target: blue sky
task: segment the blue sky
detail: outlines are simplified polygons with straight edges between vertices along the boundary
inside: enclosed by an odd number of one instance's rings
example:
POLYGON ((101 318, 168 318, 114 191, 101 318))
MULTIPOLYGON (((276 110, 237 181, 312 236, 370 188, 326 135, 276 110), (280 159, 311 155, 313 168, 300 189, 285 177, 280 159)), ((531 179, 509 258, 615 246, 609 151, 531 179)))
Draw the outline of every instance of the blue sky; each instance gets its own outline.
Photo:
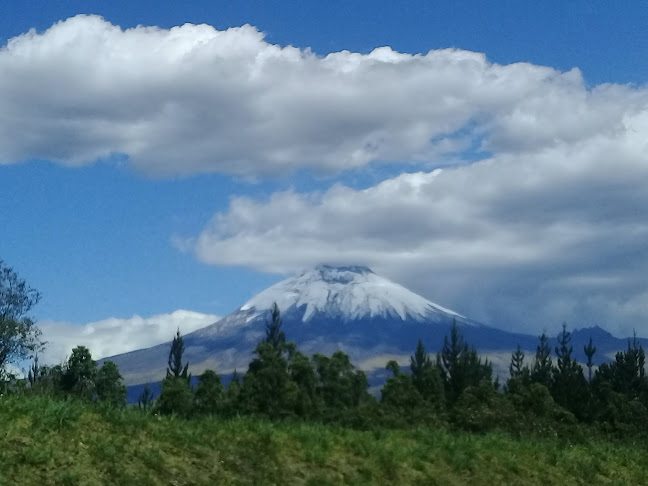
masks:
POLYGON ((0 4, 0 43, 35 29, 38 35, 0 53, 0 69, 10 81, 0 92, 0 142, 8 148, 0 153, 0 256, 44 295, 34 313, 55 334, 57 323, 76 325, 113 318, 169 314, 180 308, 210 315, 225 315, 291 270, 323 261, 366 264, 444 306, 496 325, 533 332, 568 321, 577 327, 597 323, 621 334, 645 325, 647 288, 633 272, 647 265, 639 207, 645 196, 644 148, 628 137, 644 131, 648 5, 643 2, 482 2, 355 2, 71 1, 58 3, 41 0, 0 4), (148 65, 150 46, 163 45, 160 59, 172 58, 176 44, 165 43, 166 30, 186 23, 207 24, 220 31, 248 24, 266 36, 246 30, 214 47, 229 53, 216 55, 205 46, 215 31, 182 31, 181 41, 199 53, 186 64, 148 65), (394 68, 388 52, 369 54, 382 45, 405 55, 456 47, 427 64, 404 56, 394 68), (253 79, 255 71, 246 72, 256 50, 278 61, 258 67, 265 78, 252 86, 222 79, 253 79), (367 222, 386 197, 383 225, 359 228, 357 221, 367 222), (41 36, 51 25, 79 14, 96 14, 105 20, 80 18, 41 36), (159 31, 115 32, 111 27, 157 26, 159 31), (340 56, 325 64, 326 54, 347 50, 360 58, 340 56), (474 183, 487 180, 491 190, 473 196, 474 183), (443 194, 434 181, 444 177, 453 194, 443 194), (269 45, 298 47, 277 55, 269 45), (425 187, 427 198, 412 200, 418 188, 425 187), (168 108, 159 119, 153 112, 157 105, 168 108), (189 100, 193 108, 184 111, 177 100, 189 100), (348 77, 358 64, 369 66, 348 77), (380 107, 380 99, 400 100, 380 107), (492 158, 490 170, 479 160, 492 158), (338 98, 348 87, 353 96, 338 98), (438 178, 432 170, 447 168, 438 178), (137 138, 142 125, 148 135, 137 138))

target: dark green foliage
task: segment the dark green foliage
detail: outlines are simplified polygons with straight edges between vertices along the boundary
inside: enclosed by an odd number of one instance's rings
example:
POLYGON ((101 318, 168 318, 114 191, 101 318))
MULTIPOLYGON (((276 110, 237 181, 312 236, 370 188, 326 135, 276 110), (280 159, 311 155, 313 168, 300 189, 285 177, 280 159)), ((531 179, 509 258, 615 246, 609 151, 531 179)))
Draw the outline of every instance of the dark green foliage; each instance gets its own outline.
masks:
POLYGON ((278 306, 275 301, 272 306, 271 311, 271 318, 266 327, 266 337, 264 342, 270 345, 274 349, 280 351, 286 342, 285 332, 281 331, 282 320, 278 306))
POLYGON ((497 391, 490 380, 485 379, 476 385, 470 385, 464 390, 454 406, 452 413, 454 423, 467 430, 478 432, 483 432, 496 428, 507 428, 516 416, 515 410, 510 401, 506 399, 505 395, 497 391))
POLYGON ((396 361, 391 361, 386 364, 386 369, 391 370, 393 374, 386 382, 381 391, 381 403, 386 413, 394 417, 390 422, 397 423, 396 417, 401 424, 409 424, 422 423, 433 416, 434 409, 430 403, 425 399, 414 385, 413 381, 413 377, 406 373, 402 373, 399 366, 396 361))
POLYGON ((123 382, 123 378, 119 372, 117 365, 111 361, 106 361, 96 374, 95 391, 96 389, 96 397, 98 401, 109 404, 116 407, 124 407, 126 404, 126 387, 123 382))
POLYGON ((289 343, 285 343, 277 349, 270 343, 263 342, 258 344, 254 352, 256 356, 250 364, 248 372, 244 376, 240 395, 242 408, 246 413, 259 414, 272 418, 288 417, 293 414, 298 391, 297 386, 291 379, 288 368, 288 359, 281 350, 289 343))
POLYGON ((455 322, 453 322, 449 339, 445 337, 442 351, 437 355, 436 366, 444 382, 446 399, 449 405, 453 405, 465 389, 470 386, 477 386, 484 380, 490 381, 492 387, 492 366, 487 360, 483 362, 474 348, 469 348, 468 344, 464 342, 463 338, 455 322))
POLYGON ((190 375, 188 375, 188 362, 183 367, 182 359, 185 348, 184 345, 184 341, 178 328, 176 335, 173 340, 168 359, 167 378, 172 377, 181 377, 190 382, 190 375))
POLYGON ((194 413, 200 415, 215 415, 222 414, 224 407, 224 388, 218 374, 212 370, 206 370, 199 376, 200 382, 196 387, 194 393, 194 413))
POLYGON ((588 345, 584 346, 584 352, 587 357, 587 361, 586 365, 588 369, 588 382, 592 382, 593 357, 596 352, 597 348, 593 345, 592 338, 590 337, 588 345))
POLYGON ((228 417, 236 416, 239 412, 241 407, 240 406, 241 380, 237 371, 235 370, 233 375, 228 385, 225 393, 223 414, 228 417))
POLYGON ((511 358, 511 362, 509 366, 509 373, 511 379, 520 379, 524 377, 529 374, 528 369, 524 366, 524 362, 525 354, 518 345, 516 351, 512 354, 511 358))
POLYGON ((322 413, 323 407, 323 402, 318 392, 318 377, 315 371, 314 366, 310 359, 299 351, 295 351, 292 356, 289 365, 289 372, 291 380, 297 385, 297 394, 295 398, 294 411, 297 416, 304 417, 318 417, 322 413))
POLYGON ((336 351, 330 358, 320 354, 315 354, 313 358, 319 379, 319 385, 320 395, 327 410, 339 412, 351 408, 356 407, 368 399, 368 383, 366 375, 363 371, 356 370, 350 360, 348 355, 341 351, 336 351))
POLYGON ((189 385, 188 380, 182 377, 169 376, 163 380, 161 393, 156 403, 156 410, 163 415, 176 415, 180 417, 188 417, 192 414, 193 406, 193 393, 189 385))
POLYGON ((551 387, 552 367, 551 350, 548 343, 548 338, 544 332, 539 338, 539 343, 536 350, 535 358, 530 377, 531 381, 542 384, 549 388, 551 387))
POLYGON ((73 349, 70 357, 63 372, 61 383, 63 391, 68 394, 84 400, 91 400, 95 397, 96 387, 97 363, 92 358, 90 351, 84 346, 78 346, 73 349))
POLYGON ((624 430, 628 427, 648 427, 648 421, 646 417, 646 410, 648 403, 648 381, 645 375, 645 353, 635 336, 632 341, 629 341, 627 350, 617 353, 613 362, 602 364, 596 372, 591 384, 595 406, 595 419, 612 424, 618 430, 624 430))
POLYGON ((153 395, 151 391, 148 383, 146 383, 142 392, 138 400, 138 405, 139 409, 145 412, 149 411, 153 406, 154 402, 153 395))
POLYGON ((566 328, 566 324, 563 324, 562 332, 558 335, 558 345, 555 350, 557 357, 556 367, 553 368, 552 373, 551 391, 555 401, 561 406, 575 414, 578 418, 583 418, 587 401, 587 384, 580 365, 572 356, 573 349, 570 344, 571 335, 566 328))
POLYGON ((32 288, 12 269, 0 259, 0 381, 4 380, 5 366, 30 357, 34 353, 43 347, 41 340, 41 332, 31 318, 27 315, 40 299, 40 294, 32 288))
POLYGON ((434 365, 432 361, 427 353, 421 340, 419 339, 415 353, 410 359, 413 384, 423 398, 431 404, 435 409, 442 409, 445 404, 445 395, 444 384, 438 369, 434 365))

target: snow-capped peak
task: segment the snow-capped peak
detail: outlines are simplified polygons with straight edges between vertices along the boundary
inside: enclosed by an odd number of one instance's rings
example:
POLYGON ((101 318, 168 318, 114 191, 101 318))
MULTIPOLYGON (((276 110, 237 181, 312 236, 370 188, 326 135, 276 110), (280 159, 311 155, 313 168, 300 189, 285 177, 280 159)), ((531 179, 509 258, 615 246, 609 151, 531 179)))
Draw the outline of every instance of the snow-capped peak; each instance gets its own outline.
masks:
POLYGON ((270 287, 257 295, 240 308, 241 311, 252 310, 262 312, 270 308, 275 301, 282 312, 305 307, 302 320, 307 321, 318 314, 352 320, 368 317, 389 317, 394 318, 424 320, 432 314, 446 314, 452 316, 463 317, 456 313, 431 302, 398 284, 377 275, 369 267, 320 265, 295 276, 284 280, 270 287))

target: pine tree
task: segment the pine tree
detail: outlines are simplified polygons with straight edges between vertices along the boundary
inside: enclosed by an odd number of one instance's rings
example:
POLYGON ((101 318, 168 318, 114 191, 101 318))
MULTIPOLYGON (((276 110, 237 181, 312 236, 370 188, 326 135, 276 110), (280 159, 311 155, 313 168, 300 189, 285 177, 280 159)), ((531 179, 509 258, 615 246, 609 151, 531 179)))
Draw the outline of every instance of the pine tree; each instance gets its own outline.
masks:
POLYGON ((551 388, 552 395, 557 403, 581 418, 585 411, 587 389, 583 371, 580 365, 576 360, 572 358, 573 349, 570 344, 571 338, 571 333, 567 331, 566 323, 563 323, 562 330, 558 337, 558 345, 555 349, 557 360, 556 366, 553 370, 551 388))
POLYGON ((584 352, 587 357, 587 363, 586 363, 588 370, 588 382, 591 383, 592 379, 593 357, 596 352, 597 348, 593 345, 592 338, 590 337, 588 345, 584 346, 584 352))
POLYGON ((551 385, 552 364, 551 351, 548 342, 548 338, 544 332, 539 338, 539 343, 536 350, 535 358, 531 374, 531 382, 538 383, 545 385, 549 389, 551 385))
POLYGON ((512 379, 522 378, 525 369, 524 364, 525 353, 521 349, 519 344, 516 350, 512 355, 511 360, 509 367, 509 374, 512 379))
POLYGON ((138 399, 138 408, 144 412, 146 412, 151 409, 154 401, 153 395, 150 389, 149 383, 146 383, 142 392, 138 399))
POLYGON ((167 378, 172 377, 176 378, 180 377, 184 378, 188 381, 190 381, 190 375, 188 375, 188 362, 183 366, 182 361, 182 357, 185 350, 183 337, 182 337, 178 328, 176 335, 173 340, 168 359, 167 378))
POLYGON ((256 356, 249 365, 248 371, 243 378, 240 397, 240 404, 244 411, 254 414, 261 414, 271 418, 279 418, 294 415, 299 392, 297 384, 292 380, 289 368, 289 364, 296 350, 295 343, 287 342, 285 335, 281 330, 282 321, 279 309, 275 302, 271 310, 271 318, 266 327, 266 338, 258 344, 254 352, 256 356))
POLYGON ((272 304, 271 313, 271 318, 266 327, 266 337, 264 342, 270 345, 275 350, 279 352, 283 351, 283 346, 286 342, 286 338, 284 332, 281 331, 282 321, 280 311, 276 302, 272 304))
POLYGON ((465 389, 470 386, 477 386, 483 379, 492 383, 492 366, 486 359, 483 363, 474 348, 470 348, 464 341, 455 320, 453 322, 449 338, 445 336, 442 351, 437 354, 436 365, 445 385, 445 395, 449 404, 454 404, 465 389))
POLYGON ((412 381, 414 386, 425 400, 431 403, 437 408, 442 408, 445 401, 445 394, 443 382, 439 373, 426 351, 422 341, 419 339, 416 350, 414 355, 410 357, 410 367, 412 374, 412 381))

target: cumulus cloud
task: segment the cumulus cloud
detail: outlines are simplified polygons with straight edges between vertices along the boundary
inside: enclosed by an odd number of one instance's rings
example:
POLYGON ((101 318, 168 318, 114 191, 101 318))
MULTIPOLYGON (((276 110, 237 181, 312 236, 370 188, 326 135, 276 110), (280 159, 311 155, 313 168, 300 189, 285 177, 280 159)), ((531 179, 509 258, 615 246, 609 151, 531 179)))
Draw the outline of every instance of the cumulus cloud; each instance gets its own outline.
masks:
POLYGON ((183 335, 214 323, 221 318, 217 316, 184 310, 177 310, 169 314, 162 314, 144 318, 137 315, 127 319, 111 318, 82 325, 55 321, 42 321, 37 324, 43 332, 43 338, 47 343, 46 349, 41 358, 42 363, 55 364, 65 360, 75 346, 80 345, 88 347, 95 359, 111 356, 160 344, 171 340, 178 327, 183 335))
POLYGON ((644 210, 648 204, 648 111, 625 116, 620 126, 578 141, 546 142, 542 150, 497 154, 484 161, 463 166, 395 176, 363 191, 337 185, 323 192, 304 194, 289 191, 274 194, 266 201, 245 197, 233 198, 228 209, 215 215, 199 236, 186 242, 202 261, 215 264, 239 264, 270 272, 285 272, 320 262, 367 264, 418 292, 475 319, 507 328, 537 332, 543 328, 555 331, 564 319, 573 326, 601 324, 618 333, 630 333, 635 327, 641 336, 648 334, 646 296, 648 292, 648 222, 644 210))
POLYGON ((588 90, 577 68, 563 74, 551 68, 522 63, 503 66, 490 63, 483 54, 454 49, 433 50, 423 55, 403 54, 383 46, 366 55, 345 51, 319 56, 306 49, 269 44, 255 27, 247 25, 219 32, 211 26, 187 24, 167 30, 155 27, 140 27, 124 30, 96 16, 81 15, 56 24, 43 33, 32 31, 9 40, 0 51, 0 163, 13 163, 34 158, 53 160, 74 167, 116 154, 126 155, 137 170, 156 175, 218 172, 248 176, 266 175, 306 167, 330 173, 360 167, 375 161, 433 163, 440 154, 458 152, 477 144, 481 150, 519 152, 578 142, 622 129, 624 117, 645 108, 647 93, 624 86, 603 86, 588 90))

